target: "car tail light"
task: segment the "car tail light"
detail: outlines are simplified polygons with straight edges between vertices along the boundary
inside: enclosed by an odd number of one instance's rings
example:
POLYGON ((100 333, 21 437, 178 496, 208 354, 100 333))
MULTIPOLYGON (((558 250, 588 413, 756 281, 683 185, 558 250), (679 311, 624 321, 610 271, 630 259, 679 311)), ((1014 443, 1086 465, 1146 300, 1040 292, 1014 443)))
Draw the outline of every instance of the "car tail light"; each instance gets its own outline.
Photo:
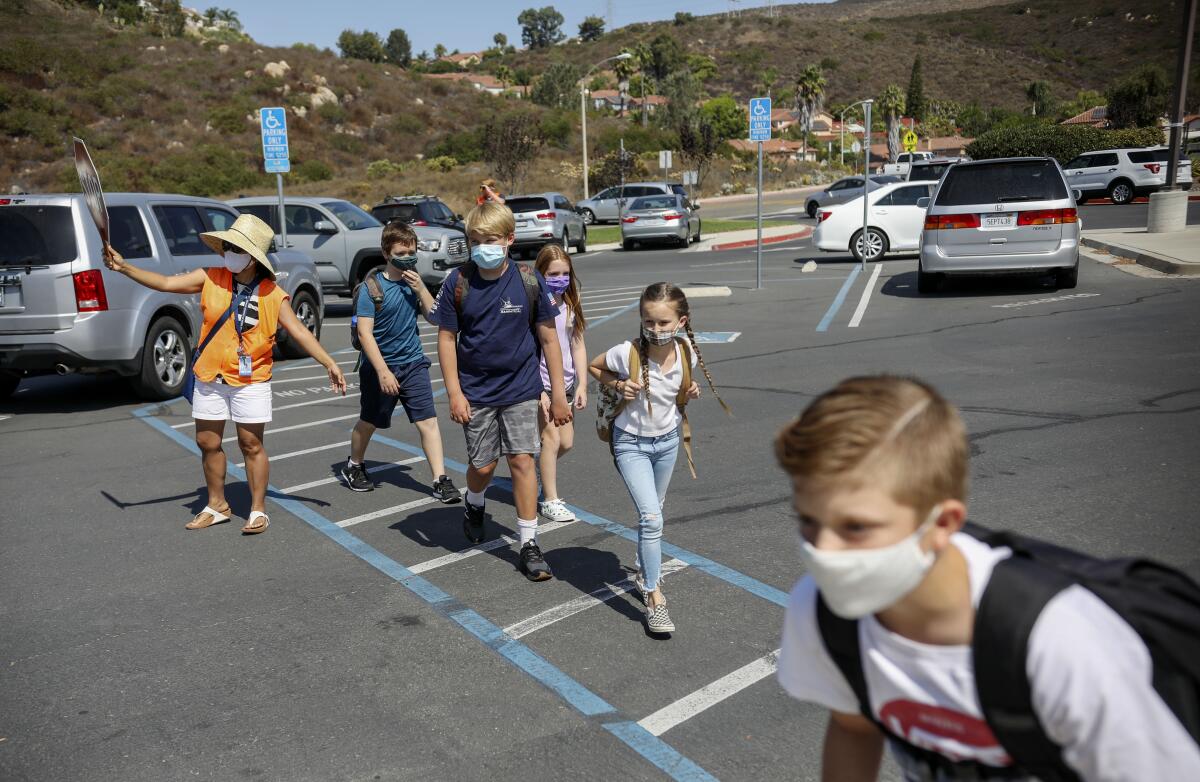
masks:
POLYGON ((552 220, 556 218, 556 212, 552 211, 548 211, 550 212, 537 213, 536 218, 540 220, 552 220))
POLYGON ((980 215, 973 213, 927 216, 925 223, 925 230, 948 230, 968 228, 980 228, 980 215))
POLYGON ((1156 175, 1160 173, 1161 164, 1157 163, 1147 163, 1142 166, 1151 172, 1151 173, 1156 175))
POLYGON ((1030 210, 1019 212, 1017 216, 1017 226, 1048 225, 1078 222, 1077 211, 1074 207, 1066 209, 1036 210, 1030 210))
POLYGON ((639 219, 635 216, 629 216, 622 218, 622 223, 635 223, 639 219))
POLYGON ((11 204, 11 199, 7 198, 0 198, 0 205, 7 205, 11 204))
POLYGON ((833 215, 833 211, 819 211, 818 223, 823 222, 833 215))
POLYGON ((428 226, 428 222, 423 219, 418 219, 411 222, 411 225, 420 226, 428 226))
POLYGON ((89 270, 73 274, 73 280, 78 312, 106 311, 108 307, 105 289, 100 270, 89 270))
POLYGON ((661 218, 668 221, 673 220, 677 220, 681 218, 683 214, 677 213, 664 213, 661 218))

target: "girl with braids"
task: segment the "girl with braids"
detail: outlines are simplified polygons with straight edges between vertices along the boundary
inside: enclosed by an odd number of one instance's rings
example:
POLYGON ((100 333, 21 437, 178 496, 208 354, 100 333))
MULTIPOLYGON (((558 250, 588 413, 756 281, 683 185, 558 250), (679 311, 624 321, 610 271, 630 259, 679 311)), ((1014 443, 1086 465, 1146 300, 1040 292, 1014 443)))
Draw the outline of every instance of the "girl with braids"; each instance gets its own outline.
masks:
POLYGON ((636 586, 646 606, 646 628, 652 633, 669 633, 675 630, 661 585, 661 540, 663 528, 662 508, 682 438, 691 467, 690 434, 683 408, 687 400, 700 397, 700 386, 690 379, 697 360, 714 395, 728 414, 730 408, 721 400, 696 346, 686 297, 678 287, 662 281, 646 288, 640 299, 641 332, 635 341, 626 341, 593 358, 588 371, 600 383, 616 390, 625 401, 614 418, 611 439, 615 464, 624 481, 639 515, 636 586), (687 340, 676 335, 681 329, 687 333, 687 340))
MULTIPOLYGON (((578 379, 586 365, 587 357, 583 336, 586 324, 580 298, 579 285, 569 254, 562 246, 551 244, 542 248, 535 262, 536 271, 544 277, 553 302, 558 308, 555 326, 561 350, 567 401, 578 411, 587 406, 586 384, 578 379)), ((544 390, 541 396, 541 414, 539 418, 541 449, 539 460, 544 500, 539 504, 539 514, 548 521, 564 522, 576 519, 557 491, 557 461, 573 447, 574 429, 570 422, 560 427, 553 426, 550 414, 550 382, 546 358, 543 353, 540 369, 544 390)))

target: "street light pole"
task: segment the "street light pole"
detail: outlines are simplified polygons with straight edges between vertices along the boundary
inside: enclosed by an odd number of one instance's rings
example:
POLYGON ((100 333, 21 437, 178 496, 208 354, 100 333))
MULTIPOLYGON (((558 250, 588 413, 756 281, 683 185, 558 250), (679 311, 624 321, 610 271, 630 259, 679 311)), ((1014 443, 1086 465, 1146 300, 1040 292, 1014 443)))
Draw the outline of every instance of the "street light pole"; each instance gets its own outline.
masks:
POLYGON ((589 184, 586 113, 587 79, 596 68, 610 61, 631 59, 633 55, 628 52, 623 52, 617 55, 607 58, 593 65, 585 74, 580 84, 581 131, 582 139, 583 185, 583 196, 585 200, 590 197, 589 184))
POLYGON ((864 106, 864 173, 863 196, 863 226, 860 238, 862 248, 860 254, 860 268, 864 268, 868 251, 869 204, 871 112, 874 99, 866 99, 850 105, 844 110, 843 115, 852 108, 859 105, 864 106))

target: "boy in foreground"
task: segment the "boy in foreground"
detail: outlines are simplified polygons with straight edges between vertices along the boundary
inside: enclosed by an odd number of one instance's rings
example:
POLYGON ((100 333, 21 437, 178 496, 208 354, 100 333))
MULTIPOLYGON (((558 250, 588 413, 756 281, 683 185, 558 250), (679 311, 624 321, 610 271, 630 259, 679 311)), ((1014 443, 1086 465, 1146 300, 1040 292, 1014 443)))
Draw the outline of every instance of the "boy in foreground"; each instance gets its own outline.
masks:
MULTIPOLYGON (((982 650, 971 642, 997 628, 976 624, 976 616, 989 617, 988 582, 998 582, 1012 551, 961 531, 966 518, 967 442, 958 412, 933 389, 916 381, 892 377, 850 378, 816 399, 776 440, 777 459, 793 479, 794 501, 800 524, 801 558, 809 572, 793 589, 786 615, 778 677, 789 695, 830 708, 823 754, 822 780, 876 780, 885 737, 907 780, 1032 780, 1031 764, 1017 762, 1011 724, 989 723, 977 686, 996 670, 975 667, 982 650)), ((1200 779, 1200 748, 1151 683, 1155 665, 1141 636, 1096 594, 1077 583, 1064 587, 1042 608, 1028 637, 1027 655, 1008 686, 1028 689, 1032 708, 1017 716, 1044 735, 1053 751, 1042 767, 1059 767, 1063 773, 1053 777, 1038 768, 1039 778, 1114 781, 1200 779)))
POLYGON ((369 272, 374 284, 361 283, 353 304, 362 356, 360 371, 360 418, 352 433, 350 457, 340 473, 348 488, 357 492, 372 491, 374 486, 363 463, 366 449, 376 429, 388 429, 397 402, 401 402, 409 419, 417 428, 433 482, 433 494, 441 503, 457 503, 462 496, 445 472, 443 449, 433 398, 429 359, 422 353, 417 316, 429 317, 434 301, 416 270, 417 235, 408 224, 393 221, 383 229, 380 246, 387 261, 381 273, 369 272), (379 304, 372 298, 373 293, 383 294, 379 304))

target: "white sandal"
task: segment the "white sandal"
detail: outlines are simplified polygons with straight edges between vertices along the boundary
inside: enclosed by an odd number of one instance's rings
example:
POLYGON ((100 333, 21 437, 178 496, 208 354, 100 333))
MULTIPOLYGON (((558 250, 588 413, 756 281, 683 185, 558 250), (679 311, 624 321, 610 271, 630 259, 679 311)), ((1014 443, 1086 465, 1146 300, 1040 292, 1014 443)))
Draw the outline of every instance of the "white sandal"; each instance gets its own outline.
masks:
POLYGON ((242 533, 247 534, 258 534, 263 532, 269 527, 269 517, 263 511, 252 511, 247 521, 246 525, 241 528, 242 533), (255 526, 255 520, 260 517, 264 520, 261 526, 255 526))
POLYGON ((192 520, 185 525, 185 529, 192 530, 203 529, 230 520, 230 515, 218 511, 211 507, 206 505, 203 510, 194 516, 192 520), (206 522, 201 522, 201 518, 207 514, 212 518, 206 522))

